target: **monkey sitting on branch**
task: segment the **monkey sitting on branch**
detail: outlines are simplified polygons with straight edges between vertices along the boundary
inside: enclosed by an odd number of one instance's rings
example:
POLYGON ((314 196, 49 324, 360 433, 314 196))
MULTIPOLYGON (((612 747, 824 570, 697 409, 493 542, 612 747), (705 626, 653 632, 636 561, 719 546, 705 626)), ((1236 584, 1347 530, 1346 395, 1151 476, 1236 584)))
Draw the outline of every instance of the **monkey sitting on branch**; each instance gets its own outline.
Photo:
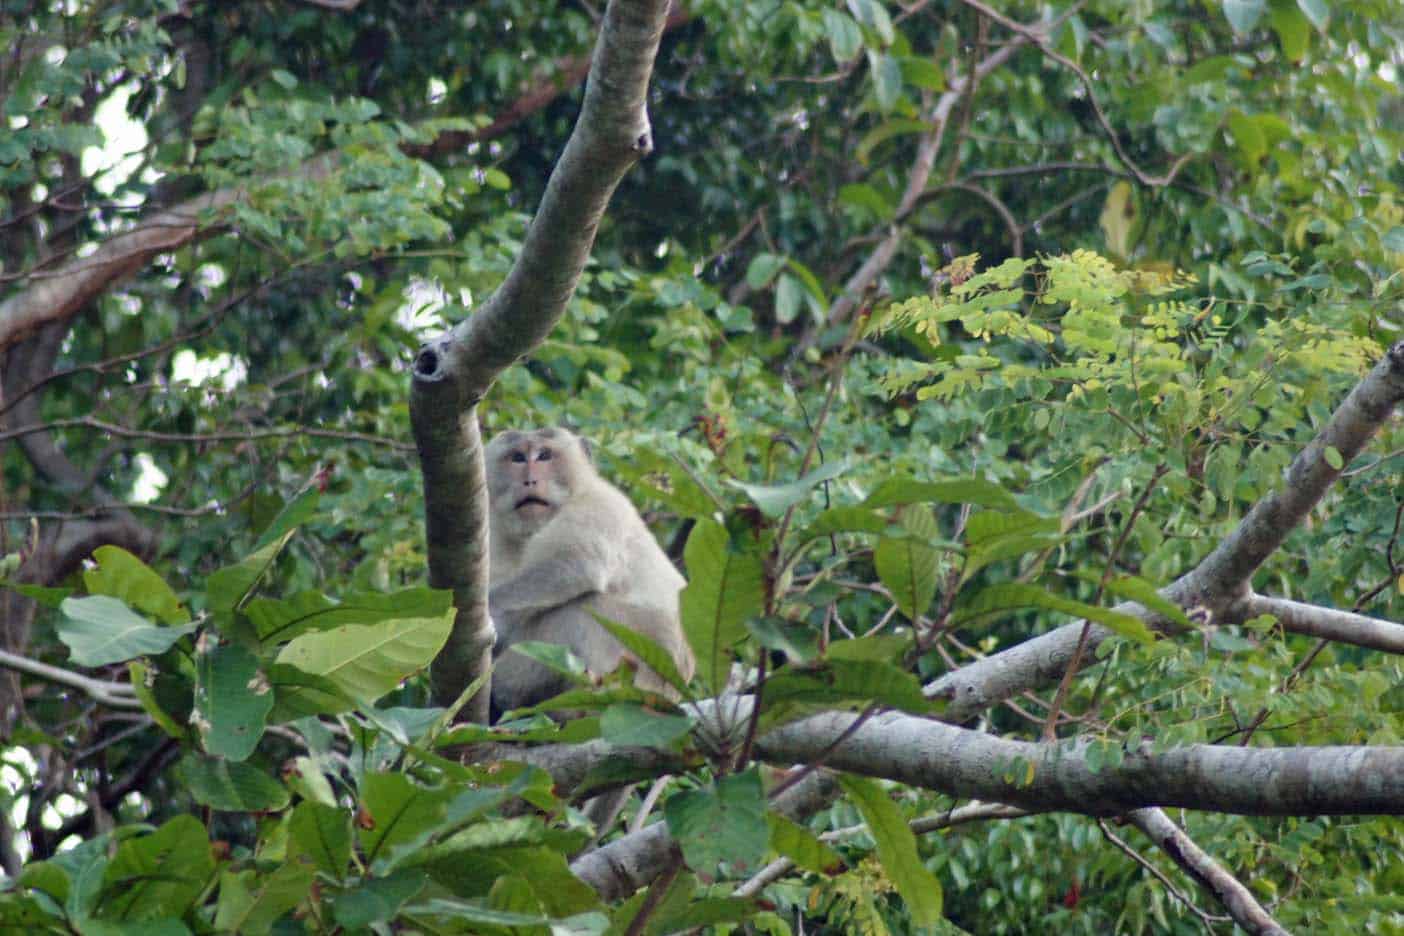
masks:
MULTIPOLYGON (((586 441, 566 429, 558 427, 499 433, 484 449, 490 511, 489 611, 497 631, 491 698, 494 715, 543 701, 569 688, 568 679, 522 654, 508 651, 514 643, 540 641, 565 645, 596 675, 612 671, 626 658, 625 649, 596 620, 593 613, 648 636, 671 655, 684 679, 690 679, 696 666, 679 621, 679 593, 685 583, 626 496, 597 473, 586 441)), ((640 662, 635 684, 644 690, 675 696, 664 680, 640 662)))

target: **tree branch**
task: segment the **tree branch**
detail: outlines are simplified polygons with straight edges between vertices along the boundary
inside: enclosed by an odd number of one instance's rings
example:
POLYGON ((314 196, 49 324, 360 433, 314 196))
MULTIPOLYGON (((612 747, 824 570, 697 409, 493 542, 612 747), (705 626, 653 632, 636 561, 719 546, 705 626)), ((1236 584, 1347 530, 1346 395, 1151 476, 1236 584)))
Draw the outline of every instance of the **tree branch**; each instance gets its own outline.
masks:
MULTIPOLYGON (((1060 810, 1095 816, 1116 815, 1151 806, 1173 806, 1246 815, 1404 815, 1404 747, 1309 747, 1262 749, 1200 744, 1158 752, 1150 742, 1121 747, 1123 761, 1115 770, 1088 765, 1088 741, 1037 743, 1010 740, 901 713, 886 713, 862 724, 826 755, 829 767, 917 786, 956 797, 999 802, 1035 811, 1060 810)), ((808 762, 853 725, 858 715, 833 712, 813 716, 766 733, 756 744, 759 758, 781 766, 808 762)))
POLYGON ((1265 910, 1248 889, 1196 843, 1160 809, 1140 809, 1126 817, 1228 911, 1236 923, 1247 932, 1264 936, 1288 936, 1288 932, 1265 910))
POLYGON ((136 698, 128 684, 98 680, 0 649, 0 666, 38 678, 51 683, 82 691, 98 703, 114 709, 142 710, 143 706, 136 698))
MULTIPOLYGON (((487 528, 485 482, 476 405, 502 370, 543 342, 564 312, 588 258, 600 220, 614 190, 627 170, 653 147, 645 105, 650 75, 670 3, 666 0, 612 0, 603 19, 580 117, 548 182, 539 210, 528 228, 523 247, 504 283, 476 314, 421 349, 414 366, 410 405, 412 425, 423 469, 430 585, 453 589, 458 613, 452 637, 433 665, 437 697, 449 700, 486 670, 495 635, 486 610, 487 528)), ((488 692, 483 690, 468 706, 467 717, 486 721, 488 692)))
MULTIPOLYGON (((1226 616, 1248 593, 1250 577, 1324 495, 1341 472, 1327 460, 1326 451, 1333 447, 1343 468, 1351 462, 1404 398, 1404 343, 1395 344, 1338 407, 1326 425, 1290 465, 1284 487, 1259 501, 1228 537, 1194 569, 1162 590, 1166 598, 1185 608, 1203 608, 1214 620, 1226 616)), ((1024 690, 1055 682, 1062 676, 1074 655, 1083 624, 1073 623, 972 663, 929 684, 928 696, 950 700, 942 720, 959 724, 1024 690)), ((1124 603, 1116 608, 1162 628, 1170 624, 1135 603, 1124 603)), ((1105 627, 1091 626, 1086 657, 1094 660, 1096 647, 1112 633, 1105 627)))
POLYGON ((1404 625, 1363 615, 1285 599, 1265 596, 1254 593, 1234 609, 1232 617, 1236 620, 1244 620, 1266 614, 1275 616, 1285 631, 1397 654, 1404 654, 1404 625))

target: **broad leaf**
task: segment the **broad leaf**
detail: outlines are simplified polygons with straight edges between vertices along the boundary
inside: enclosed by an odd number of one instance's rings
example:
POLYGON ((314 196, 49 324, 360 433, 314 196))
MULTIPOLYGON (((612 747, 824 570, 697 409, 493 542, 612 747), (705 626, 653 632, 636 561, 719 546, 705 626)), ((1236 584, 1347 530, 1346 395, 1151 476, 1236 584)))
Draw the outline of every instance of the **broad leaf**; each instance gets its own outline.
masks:
POLYGON ((883 482, 863 501, 866 506, 875 508, 900 504, 925 503, 967 504, 1004 509, 1016 509, 1018 505, 1013 496, 997 484, 982 479, 970 478, 932 482, 927 482, 910 479, 895 479, 883 482))
POLYGON ((764 598, 764 572, 760 557, 755 553, 735 550, 725 528, 710 518, 696 522, 684 552, 690 582, 681 594, 681 615, 685 634, 698 659, 698 678, 713 692, 724 684, 730 667, 730 649, 746 636, 745 621, 761 612, 764 598))
POLYGON ((600 726, 602 739, 612 744, 666 748, 687 735, 695 723, 691 717, 658 712, 644 706, 624 703, 609 706, 601 715, 600 726))
POLYGON ((99 567, 83 571, 83 578, 86 589, 92 595, 106 595, 120 600, 129 606, 170 625, 180 625, 189 621, 189 615, 165 580, 134 555, 116 546, 104 545, 94 551, 93 556, 99 567))
POLYGON ((719 863, 726 862, 733 873, 740 875, 756 870, 764 859, 769 840, 765 795, 758 770, 753 767, 744 772, 721 778, 711 788, 681 792, 668 799, 664 811, 669 832, 680 845, 689 867, 704 876, 715 876, 719 863))
POLYGON ((403 679, 428 665, 447 641, 452 625, 453 613, 451 609, 440 616, 391 620, 372 625, 343 625, 331 630, 305 634, 286 645, 278 654, 276 661, 328 679, 344 694, 364 702, 373 701, 397 686, 403 679))
POLYGON ((176 779, 187 788, 197 803, 220 811, 241 812, 275 811, 286 807, 290 798, 287 789, 264 770, 247 763, 227 761, 190 752, 173 769, 176 779))
POLYGON ((939 881, 922 863, 913 833, 897 808, 877 782, 849 775, 843 775, 839 778, 843 788, 861 813, 875 841, 878 856, 887 875, 897 887, 914 921, 921 926, 936 926, 942 918, 943 893, 939 881))
POLYGON ((652 669, 670 685, 682 693, 687 693, 687 682, 680 673, 672 656, 655 641, 644 635, 630 628, 595 614, 591 615, 622 644, 629 653, 652 669))
POLYGON ((209 754, 241 762, 252 754, 262 736, 274 699, 269 683, 260 671, 257 658, 247 649, 234 645, 223 645, 197 655, 198 681, 195 694, 195 724, 200 733, 204 748, 209 754))
POLYGON ((1154 642, 1155 636, 1142 620, 1131 615, 1054 595, 1035 585, 1018 583, 1004 583, 985 588, 958 606, 952 618, 953 626, 961 626, 1019 609, 1038 608, 1087 619, 1103 625, 1121 635, 1146 643, 1154 642))
POLYGON ((123 841, 104 873, 107 912, 117 919, 144 920, 183 916, 208 884, 215 866, 207 831, 202 823, 191 815, 174 817, 151 834, 123 841))
POLYGON ((295 531, 289 530, 234 565, 220 569, 209 576, 206 585, 208 607, 211 612, 229 612, 239 607, 244 602, 295 531))
POLYGON ((770 845, 773 850, 792 861, 796 866, 815 873, 831 875, 841 872, 844 868, 844 862, 837 852, 832 849, 806 828, 774 813, 769 813, 766 818, 770 828, 770 845))
POLYGON ((94 667, 125 661, 138 657, 164 653, 178 640, 196 629, 194 625, 175 627, 157 626, 134 612, 122 601, 105 595, 97 595, 80 598, 67 598, 59 605, 63 617, 57 628, 60 639, 69 647, 71 660, 80 665, 94 667))
POLYGON ((781 485, 761 485, 730 481, 731 485, 742 490, 766 516, 778 517, 791 507, 805 500, 817 485, 838 478, 852 466, 846 458, 822 465, 795 481, 781 485))

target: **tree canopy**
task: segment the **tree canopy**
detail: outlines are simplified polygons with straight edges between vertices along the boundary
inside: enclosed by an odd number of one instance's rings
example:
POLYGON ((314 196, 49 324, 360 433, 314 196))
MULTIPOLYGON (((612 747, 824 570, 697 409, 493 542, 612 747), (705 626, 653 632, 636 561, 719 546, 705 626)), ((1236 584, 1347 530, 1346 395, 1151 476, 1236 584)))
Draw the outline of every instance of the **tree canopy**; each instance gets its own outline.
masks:
MULTIPOLYGON (((239 4, 137 0, 0 6, 0 96, 8 123, 0 161, 0 932, 122 933, 1395 932, 1404 926, 1404 250, 1404 10, 1390 0, 1006 4, 966 0, 613 0, 599 3, 276 0, 239 4), (497 726, 485 725, 490 656, 481 439, 502 428, 566 423, 593 440, 602 471, 629 493, 687 579, 681 617, 699 669, 676 705, 546 647, 529 650, 579 687, 497 726), (593 830, 578 805, 592 793, 640 782, 618 824, 593 830)), ((631 654, 672 677, 658 647, 624 633, 631 654)))

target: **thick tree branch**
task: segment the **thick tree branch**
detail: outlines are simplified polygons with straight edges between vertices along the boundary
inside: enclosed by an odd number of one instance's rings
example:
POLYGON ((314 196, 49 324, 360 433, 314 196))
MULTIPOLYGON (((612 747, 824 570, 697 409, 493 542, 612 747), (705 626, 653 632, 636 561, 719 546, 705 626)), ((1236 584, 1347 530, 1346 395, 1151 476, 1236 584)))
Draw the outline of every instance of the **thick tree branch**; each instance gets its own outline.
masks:
POLYGON ((1279 624, 1285 631, 1397 654, 1404 654, 1404 625, 1363 615, 1280 598, 1268 597, 1254 593, 1233 610, 1233 618, 1244 620, 1266 614, 1275 616, 1279 624))
MULTIPOLYGON (((626 171, 653 147, 645 104, 649 79, 669 6, 668 0, 614 0, 606 10, 592 63, 582 111, 526 235, 523 248, 502 286, 476 314, 421 350, 415 363, 411 399, 411 419, 424 477, 430 584, 454 590, 458 613, 453 635, 433 667, 437 695, 449 700, 486 670, 494 633, 486 612, 486 497, 476 405, 502 370, 540 344, 563 314, 585 265, 608 200, 626 171)), ((469 705, 466 716, 481 721, 487 717, 486 690, 469 705)))
MULTIPOLYGON (((1404 747, 1302 747, 1282 749, 1256 749, 1233 746, 1194 745, 1157 752, 1151 743, 1122 748, 1123 762, 1116 770, 1089 767, 1086 741, 1037 743, 1009 740, 905 714, 888 712, 862 724, 827 754, 828 767, 918 786, 956 797, 999 802, 1035 811, 1058 810, 1097 816, 1116 815, 1151 806, 1172 806, 1245 815, 1404 815, 1404 747)), ((851 713, 823 713, 764 734, 757 744, 758 757, 778 765, 809 762, 851 727, 858 716, 851 713)))
POLYGON ((48 682, 81 691, 100 704, 117 709, 142 710, 142 706, 133 693, 131 687, 125 683, 109 682, 98 680, 0 649, 0 666, 35 677, 48 682))
POLYGON ((1127 818, 1148 837, 1207 892, 1225 908, 1237 924, 1247 932, 1261 936, 1287 936, 1288 931, 1273 919, 1247 888, 1198 845, 1160 809, 1141 809, 1131 813, 1127 818))
MULTIPOLYGON (((1321 431, 1293 461, 1282 488, 1257 502, 1232 533, 1191 571, 1165 588, 1162 594, 1182 607, 1204 609, 1213 620, 1226 617, 1249 593, 1251 575, 1320 500, 1342 472, 1328 461, 1327 450, 1335 449, 1341 466, 1349 465, 1404 399, 1404 342, 1396 343, 1344 400, 1321 431)), ((1050 684, 1060 678, 1074 656, 1083 624, 1074 622, 947 674, 927 687, 929 696, 950 700, 942 719, 956 723, 966 721, 985 709, 1030 688, 1050 684)), ((1095 624, 1090 631, 1086 658, 1094 660, 1096 647, 1112 633, 1095 624)), ((1117 607, 1164 628, 1169 624, 1135 604, 1127 603, 1117 607)))
POLYGON ((145 266, 155 255, 185 246, 202 233, 201 220, 234 202, 243 194, 241 189, 230 188, 199 196, 171 209, 155 214, 132 229, 106 240, 90 255, 72 260, 53 270, 34 273, 27 288, 0 303, 0 351, 47 323, 65 320, 95 296, 145 266))

